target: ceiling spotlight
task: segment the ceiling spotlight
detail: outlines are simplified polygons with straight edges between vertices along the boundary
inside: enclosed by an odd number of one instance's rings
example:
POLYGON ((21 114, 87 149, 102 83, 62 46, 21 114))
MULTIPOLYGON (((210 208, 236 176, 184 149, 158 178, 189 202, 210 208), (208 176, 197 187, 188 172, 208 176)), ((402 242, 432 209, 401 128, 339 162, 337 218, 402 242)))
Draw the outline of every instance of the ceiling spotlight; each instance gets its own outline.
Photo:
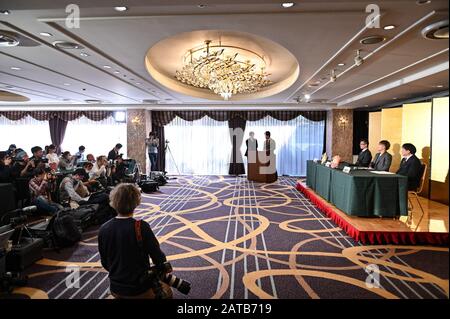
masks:
POLYGON ((40 32, 39 34, 42 36, 49 37, 54 36, 50 33, 46 32, 40 32))
POLYGON ((441 85, 437 85, 434 87, 439 88, 443 88, 445 86, 441 85))
POLYGON ((121 72, 117 70, 112 73, 116 74, 119 74, 121 72))
POLYGON ((331 82, 335 82, 337 78, 335 70, 334 69, 331 71, 330 80, 331 82))
POLYGON ((12 13, 8 10, 0 10, 0 14, 8 15, 12 13))
POLYGON ((128 7, 124 6, 117 6, 113 8, 115 9, 113 10, 115 10, 119 12, 123 12, 128 10, 128 7))
POLYGON ((281 4, 283 8, 290 8, 294 6, 296 4, 292 2, 286 2, 281 4))
POLYGON ((310 100, 311 96, 310 94, 304 94, 304 98, 307 100, 310 100))
POLYGON ((65 83, 62 85, 66 86, 70 86, 70 83, 65 83))
POLYGON ((104 65, 103 68, 107 69, 111 69, 111 66, 108 65, 104 65))
POLYGON ((399 99, 396 97, 391 98, 394 100, 395 100, 399 99))
POLYGON ((57 48, 66 50, 77 49, 82 49, 84 48, 80 45, 76 43, 64 41, 56 41, 51 44, 57 48))
POLYGON ((364 59, 361 56, 361 50, 359 49, 357 50, 356 51, 356 55, 354 59, 355 64, 356 66, 360 66, 364 63, 364 59))
POLYGON ((0 29, 0 47, 11 47, 18 46, 20 43, 20 39, 16 35, 6 31, 1 31, 0 29))
POLYGON ((200 8, 205 8, 208 6, 205 4, 198 4, 197 7, 200 8))
POLYGON ((337 65, 341 67, 347 65, 344 63, 340 63, 337 65))
POLYGON ((392 30, 396 28, 396 26, 394 25, 387 25, 382 28, 385 30, 392 30))
POLYGON ((11 70, 21 70, 21 68, 19 67, 11 67, 11 70))
POLYGON ((80 56, 87 57, 89 56, 89 54, 82 52, 84 53, 80 53, 80 56))
POLYGON ((137 85, 138 85, 142 84, 139 82, 134 83, 137 85))
POLYGON ((417 5, 421 5, 430 4, 431 2, 431 0, 417 0, 416 3, 417 5))

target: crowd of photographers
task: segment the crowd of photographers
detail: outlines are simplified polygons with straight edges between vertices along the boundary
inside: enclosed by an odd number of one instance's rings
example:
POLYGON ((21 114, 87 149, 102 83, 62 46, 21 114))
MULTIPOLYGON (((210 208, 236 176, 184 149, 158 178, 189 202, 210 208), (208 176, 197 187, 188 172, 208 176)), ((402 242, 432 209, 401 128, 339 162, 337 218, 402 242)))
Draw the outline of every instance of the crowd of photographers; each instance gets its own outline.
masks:
POLYGON ((0 183, 11 183, 19 193, 21 187, 26 187, 29 196, 27 204, 36 205, 41 214, 54 215, 65 207, 75 208, 88 204, 106 205, 113 210, 116 216, 101 226, 98 237, 98 246, 102 264, 109 274, 111 294, 116 298, 124 299, 135 298, 173 298, 171 286, 186 294, 190 292, 190 283, 171 274, 172 268, 165 255, 161 250, 158 241, 147 222, 133 219, 134 210, 141 202, 141 191, 133 181, 127 180, 126 167, 120 151, 122 144, 116 144, 107 156, 101 155, 96 158, 91 154, 85 155, 85 147, 81 145, 74 155, 67 151, 58 156, 56 147, 52 145, 43 148, 36 146, 31 149, 31 158, 24 150, 11 145, 8 150, 0 153, 0 183), (150 267, 149 255, 154 265, 150 267))
POLYGON ((57 149, 53 144, 44 148, 37 146, 31 148, 31 158, 25 150, 12 145, 5 151, 0 152, 0 183, 10 183, 15 187, 16 198, 28 200, 27 204, 36 205, 41 214, 53 214, 65 206, 75 207, 86 204, 99 204, 108 202, 107 194, 102 193, 107 187, 116 185, 125 179, 126 167, 120 151, 122 145, 117 143, 107 156, 102 155, 95 158, 93 154, 85 154, 85 147, 81 145, 73 156, 68 150, 57 156, 57 149))

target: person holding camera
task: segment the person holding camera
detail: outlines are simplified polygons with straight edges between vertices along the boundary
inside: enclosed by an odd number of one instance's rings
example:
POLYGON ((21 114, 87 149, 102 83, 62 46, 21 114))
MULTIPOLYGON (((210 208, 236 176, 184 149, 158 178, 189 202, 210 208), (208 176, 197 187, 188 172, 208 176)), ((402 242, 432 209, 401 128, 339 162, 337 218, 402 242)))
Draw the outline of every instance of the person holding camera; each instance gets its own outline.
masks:
POLYGON ((56 203, 52 202, 50 193, 54 186, 55 178, 48 172, 41 168, 37 168, 34 173, 34 177, 30 180, 29 185, 30 192, 31 196, 31 203, 37 207, 39 212, 45 214, 49 214, 53 215, 64 207, 56 203))
POLYGON ((33 172, 36 167, 35 162, 31 160, 30 159, 28 155, 25 151, 21 149, 17 149, 16 151, 16 155, 14 159, 14 163, 12 169, 12 174, 14 179, 19 178, 29 178, 33 177, 33 172))
POLYGON ((47 147, 47 153, 45 157, 47 158, 49 165, 50 166, 52 170, 56 170, 58 167, 59 162, 59 158, 56 152, 56 146, 52 144, 47 147))
POLYGON ((69 151, 65 151, 61 156, 61 157, 59 160, 58 168, 62 171, 70 171, 74 169, 75 156, 72 156, 69 151))
POLYGON ((30 161, 33 161, 36 168, 39 167, 44 168, 46 163, 49 161, 44 157, 44 153, 43 149, 39 146, 34 146, 36 147, 31 148, 31 152, 33 155, 30 159, 30 161))
POLYGON ((145 139, 145 140, 151 165, 151 171, 157 171, 158 169, 157 164, 158 154, 159 140, 153 132, 149 132, 149 138, 145 139))
POLYGON ((115 187, 110 194, 110 204, 116 211, 118 216, 103 224, 98 234, 98 245, 102 266, 109 272, 110 288, 111 293, 115 298, 124 299, 144 299, 165 298, 172 298, 172 289, 166 284, 160 281, 158 287, 154 287, 152 280, 146 280, 150 268, 149 255, 157 269, 163 269, 166 262, 166 256, 161 250, 158 241, 147 222, 134 220, 133 215, 134 211, 141 201, 141 192, 135 185, 124 183, 115 187))
POLYGON ((86 160, 85 157, 84 153, 85 151, 85 146, 81 145, 78 149, 78 153, 77 151, 74 156, 75 158, 74 162, 74 166, 77 166, 78 162, 84 162, 86 160))
POLYGON ((12 183, 13 179, 12 168, 12 161, 11 157, 6 153, 8 152, 0 152, 0 183, 12 183))

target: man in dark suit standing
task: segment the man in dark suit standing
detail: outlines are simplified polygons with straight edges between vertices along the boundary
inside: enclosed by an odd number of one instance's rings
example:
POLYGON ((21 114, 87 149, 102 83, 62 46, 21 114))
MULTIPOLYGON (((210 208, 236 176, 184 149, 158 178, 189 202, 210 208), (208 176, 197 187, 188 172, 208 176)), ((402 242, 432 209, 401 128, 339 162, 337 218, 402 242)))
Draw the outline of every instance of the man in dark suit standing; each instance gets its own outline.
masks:
POLYGON ((422 164, 420 160, 415 156, 416 151, 416 147, 412 144, 406 143, 402 145, 401 152, 403 158, 402 158, 399 169, 396 173, 400 175, 408 176, 408 190, 416 190, 420 184, 421 179, 423 172, 422 164))
POLYGON ((361 151, 358 156, 358 158, 355 164, 356 166, 365 167, 369 167, 370 164, 372 159, 372 155, 368 147, 369 144, 367 139, 361 139, 360 141, 360 145, 361 151))
POLYGON ((122 144, 118 143, 119 144, 116 144, 114 148, 109 152, 107 159, 108 161, 112 160, 116 160, 119 155, 119 152, 122 147, 122 144))

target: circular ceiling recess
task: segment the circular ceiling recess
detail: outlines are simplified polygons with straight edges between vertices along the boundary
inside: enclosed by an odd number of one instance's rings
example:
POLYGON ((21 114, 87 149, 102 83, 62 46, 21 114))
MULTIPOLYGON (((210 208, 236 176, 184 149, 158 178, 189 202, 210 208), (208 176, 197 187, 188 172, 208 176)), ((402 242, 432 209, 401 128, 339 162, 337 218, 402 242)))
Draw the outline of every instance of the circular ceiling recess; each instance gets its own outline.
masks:
POLYGON ((203 30, 183 33, 164 39, 157 43, 148 50, 145 60, 146 68, 153 78, 166 87, 176 92, 194 97, 212 100, 243 100, 264 98, 279 93, 288 88, 297 80, 300 68, 295 56, 285 48, 269 39, 249 33, 219 30, 203 30))
POLYGON ((449 19, 441 21, 432 24, 424 28, 421 32, 423 37, 427 39, 436 40, 447 40, 448 42, 449 36, 449 19))
POLYGON ((0 101, 3 102, 25 102, 29 101, 29 98, 12 92, 1 90, 0 91, 0 101))

